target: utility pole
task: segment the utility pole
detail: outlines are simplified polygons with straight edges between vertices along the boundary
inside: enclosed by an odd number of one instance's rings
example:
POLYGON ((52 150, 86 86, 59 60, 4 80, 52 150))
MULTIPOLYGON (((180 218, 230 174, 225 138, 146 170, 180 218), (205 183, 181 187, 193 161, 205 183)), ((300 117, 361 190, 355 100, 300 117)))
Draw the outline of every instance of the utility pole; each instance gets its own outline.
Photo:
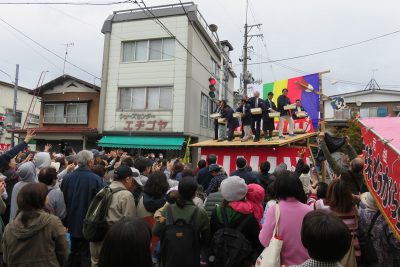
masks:
POLYGON ((258 28, 263 24, 260 24, 248 25, 247 17, 248 11, 248 0, 246 2, 246 20, 244 28, 244 35, 243 56, 243 68, 242 73, 243 93, 245 95, 247 95, 247 85, 253 82, 249 81, 249 79, 250 75, 249 75, 247 67, 248 67, 247 63, 248 57, 248 43, 251 41, 252 37, 261 37, 264 35, 262 34, 249 35, 249 33, 253 27, 258 27, 258 28))
MULTIPOLYGON (((16 116, 17 97, 18 87, 19 66, 19 64, 18 63, 16 66, 16 71, 14 87, 14 93, 13 110, 13 116, 12 125, 11 142, 11 147, 14 147, 15 143, 14 140, 16 116)), ((27 115, 28 117, 28 114, 27 115)))

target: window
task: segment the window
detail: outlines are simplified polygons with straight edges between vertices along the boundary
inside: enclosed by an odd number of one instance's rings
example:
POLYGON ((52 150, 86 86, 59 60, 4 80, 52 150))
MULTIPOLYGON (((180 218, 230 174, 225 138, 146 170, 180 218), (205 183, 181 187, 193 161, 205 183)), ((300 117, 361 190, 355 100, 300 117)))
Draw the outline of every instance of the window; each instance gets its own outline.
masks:
POLYGON ((38 115, 30 114, 29 115, 29 123, 34 124, 39 124, 40 120, 40 117, 38 115))
POLYGON ((168 110, 172 109, 173 96, 172 87, 150 87, 146 88, 119 88, 119 109, 122 110, 168 110))
POLYGON ((44 109, 44 123, 62 124, 66 123, 67 124, 88 124, 88 117, 87 119, 88 112, 88 103, 61 103, 59 104, 45 104, 44 109))
POLYGON ((44 109, 44 123, 64 123, 64 104, 45 104, 44 109))
POLYGON ((68 103, 70 104, 66 104, 66 116, 65 116, 67 125, 68 124, 87 124, 87 103, 68 103))
MULTIPOLYGON (((11 109, 6 109, 6 118, 7 124, 11 124, 13 121, 13 110, 11 109)), ((16 111, 15 122, 19 124, 22 122, 22 112, 16 111)))
POLYGON ((218 80, 219 78, 219 65, 216 60, 215 61, 212 57, 211 59, 211 73, 213 73, 213 75, 215 78, 216 76, 218 80))
POLYGON ((142 61, 159 60, 170 60, 174 58, 175 50, 175 40, 170 38, 168 39, 156 39, 135 41, 123 42, 122 45, 122 62, 142 61))
POLYGON ((200 126, 203 128, 209 128, 209 99, 206 95, 202 93, 201 96, 200 116, 200 126))

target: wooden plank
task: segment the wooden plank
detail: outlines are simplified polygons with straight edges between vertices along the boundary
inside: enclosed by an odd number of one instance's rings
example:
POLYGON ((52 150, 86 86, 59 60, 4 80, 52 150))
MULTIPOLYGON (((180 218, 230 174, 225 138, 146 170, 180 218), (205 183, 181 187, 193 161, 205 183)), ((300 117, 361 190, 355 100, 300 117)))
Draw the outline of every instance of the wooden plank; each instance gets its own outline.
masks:
POLYGON ((257 146, 282 146, 290 144, 299 141, 304 140, 313 136, 317 135, 317 133, 305 133, 303 134, 298 134, 293 137, 285 136, 287 138, 283 139, 280 139, 276 136, 275 138, 274 136, 272 141, 261 140, 258 142, 254 142, 250 140, 246 142, 242 142, 241 143, 240 138, 236 138, 232 141, 230 142, 222 141, 224 142, 219 142, 212 140, 208 140, 194 144, 189 145, 192 147, 229 147, 234 146, 238 147, 257 146))

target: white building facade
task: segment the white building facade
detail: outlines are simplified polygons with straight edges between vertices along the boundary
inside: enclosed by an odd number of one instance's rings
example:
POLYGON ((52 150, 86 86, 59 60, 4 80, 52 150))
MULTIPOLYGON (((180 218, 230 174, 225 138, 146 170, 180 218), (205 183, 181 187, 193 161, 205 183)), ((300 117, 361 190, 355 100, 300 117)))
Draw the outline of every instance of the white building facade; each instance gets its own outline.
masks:
MULTIPOLYGON (((199 12, 196 5, 190 3, 183 5, 170 5, 153 7, 149 8, 152 14, 142 9, 115 12, 105 22, 101 31, 105 34, 99 118, 99 133, 105 135, 138 136, 176 136, 191 137, 192 141, 213 138, 213 124, 209 117, 215 107, 214 103, 218 96, 218 89, 214 101, 209 96, 208 78, 213 77, 218 80, 220 73, 219 65, 222 47, 199 12)), ((233 104, 233 87, 235 74, 232 70, 229 58, 229 52, 232 48, 228 42, 222 40, 221 45, 228 43, 224 58, 225 74, 222 81, 222 99, 227 99, 229 105, 233 104)), ((218 81, 215 88, 219 88, 218 81)))
MULTIPOLYGON (((0 149, 0 153, 4 152, 4 150, 9 150, 11 143, 11 133, 8 131, 12 130, 13 113, 14 91, 14 86, 13 84, 0 81, 0 149)), ((25 128, 30 128, 39 126, 40 103, 37 102, 33 110, 32 107, 28 117, 28 110, 33 98, 33 94, 29 94, 31 90, 22 87, 18 87, 17 96, 16 117, 15 128, 19 129, 23 127, 25 122, 25 128)), ((15 143, 19 142, 15 138, 15 143)))

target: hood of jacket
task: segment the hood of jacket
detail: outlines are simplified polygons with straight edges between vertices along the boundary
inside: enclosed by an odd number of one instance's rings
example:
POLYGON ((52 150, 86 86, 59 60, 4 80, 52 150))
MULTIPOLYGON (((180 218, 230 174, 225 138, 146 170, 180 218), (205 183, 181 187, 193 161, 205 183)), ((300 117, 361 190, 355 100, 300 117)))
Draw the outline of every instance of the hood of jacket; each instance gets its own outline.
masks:
POLYGON ((41 230, 47 226, 51 221, 51 215, 49 214, 44 211, 39 211, 39 216, 30 220, 26 226, 24 226, 21 220, 21 213, 19 213, 15 219, 9 224, 10 231, 12 235, 13 235, 19 240, 23 240, 28 239, 35 235, 41 230))
POLYGON ((166 202, 165 195, 161 196, 152 196, 146 193, 144 193, 143 196, 143 204, 145 208, 148 212, 153 213, 159 209, 160 208, 164 206, 166 202))
POLYGON ((51 164, 51 160, 50 156, 48 152, 40 152, 35 155, 34 160, 33 160, 36 167, 36 168, 41 169, 47 167, 49 167, 51 164))
POLYGON ((26 182, 34 182, 36 177, 36 169, 34 164, 30 161, 27 162, 20 165, 17 171, 18 176, 20 177, 21 181, 26 182))

